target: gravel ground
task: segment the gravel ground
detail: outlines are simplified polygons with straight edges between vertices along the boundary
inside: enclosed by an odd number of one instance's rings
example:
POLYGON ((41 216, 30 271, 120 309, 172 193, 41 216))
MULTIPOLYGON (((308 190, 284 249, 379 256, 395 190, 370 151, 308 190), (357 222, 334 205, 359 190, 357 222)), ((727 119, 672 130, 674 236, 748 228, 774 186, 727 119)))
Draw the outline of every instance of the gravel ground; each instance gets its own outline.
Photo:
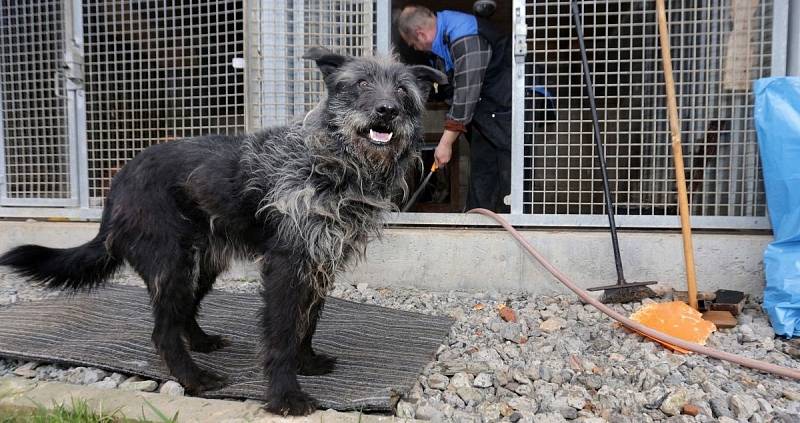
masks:
MULTIPOLYGON (((412 392, 398 404, 397 415, 425 420, 466 422, 493 421, 554 422, 570 420, 581 422, 647 422, 651 421, 688 422, 800 422, 800 383, 697 355, 675 354, 620 328, 609 318, 570 295, 538 296, 500 292, 432 292, 415 289, 376 288, 364 283, 354 286, 339 282, 332 293, 336 297, 393 308, 452 317, 456 320, 448 340, 437 351, 435 361, 425 368, 412 392), (503 320, 500 309, 513 311, 517 322, 503 320)), ((721 330, 711 335, 708 346, 785 366, 800 368, 800 342, 775 338, 767 320, 756 301, 748 302, 736 328, 721 330)), ((182 396, 183 389, 173 382, 162 384, 88 368, 70 368, 49 364, 26 363, 0 358, 0 377, 9 374, 103 387, 159 391, 182 396)), ((12 301, 28 301, 51 295, 10 276, 0 273, 0 307, 12 301)), ((221 281, 215 289, 254 293, 259 287, 255 281, 221 281)), ((635 303, 614 308, 627 315, 642 304, 635 303)), ((120 278, 118 283, 141 284, 134 278, 120 278)))

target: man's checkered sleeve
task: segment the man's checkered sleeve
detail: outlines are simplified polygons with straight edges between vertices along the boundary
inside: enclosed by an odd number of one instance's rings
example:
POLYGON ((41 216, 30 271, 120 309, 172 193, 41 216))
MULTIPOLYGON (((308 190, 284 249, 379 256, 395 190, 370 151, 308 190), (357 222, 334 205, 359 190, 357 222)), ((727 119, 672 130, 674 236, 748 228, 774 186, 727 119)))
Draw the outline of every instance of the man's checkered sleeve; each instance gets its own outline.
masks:
POLYGON ((484 76, 491 57, 491 48, 488 42, 482 37, 478 35, 474 35, 461 38, 453 42, 450 49, 454 64, 453 85, 454 89, 452 103, 447 116, 448 122, 444 125, 447 129, 464 131, 464 127, 471 122, 476 105, 479 100, 484 76))

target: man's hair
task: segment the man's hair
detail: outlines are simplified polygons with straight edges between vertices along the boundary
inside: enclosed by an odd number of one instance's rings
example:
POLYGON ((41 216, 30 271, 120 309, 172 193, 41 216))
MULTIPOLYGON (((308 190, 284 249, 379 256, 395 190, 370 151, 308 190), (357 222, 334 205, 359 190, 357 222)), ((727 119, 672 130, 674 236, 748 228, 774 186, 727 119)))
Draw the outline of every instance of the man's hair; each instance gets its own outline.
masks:
POLYGON ((426 28, 435 16, 433 12, 426 7, 417 5, 406 5, 398 16, 395 23, 400 33, 405 36, 414 36, 416 30, 426 28))

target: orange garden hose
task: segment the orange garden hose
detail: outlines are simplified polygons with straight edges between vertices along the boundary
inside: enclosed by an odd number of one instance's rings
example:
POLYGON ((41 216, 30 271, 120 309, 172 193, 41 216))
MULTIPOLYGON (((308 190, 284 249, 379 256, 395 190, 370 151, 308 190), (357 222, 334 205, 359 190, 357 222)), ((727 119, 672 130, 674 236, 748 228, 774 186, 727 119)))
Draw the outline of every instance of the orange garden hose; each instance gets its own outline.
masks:
POLYGON ((484 215, 493 219, 501 225, 521 244, 523 248, 557 279, 574 292, 585 302, 593 306, 610 317, 616 320, 626 327, 658 341, 711 357, 781 376, 800 380, 800 370, 773 364, 706 347, 671 336, 655 330, 630 319, 618 313, 593 297, 584 290, 575 285, 570 279, 551 264, 514 228, 502 217, 486 209, 477 208, 469 211, 469 213, 476 213, 484 215))

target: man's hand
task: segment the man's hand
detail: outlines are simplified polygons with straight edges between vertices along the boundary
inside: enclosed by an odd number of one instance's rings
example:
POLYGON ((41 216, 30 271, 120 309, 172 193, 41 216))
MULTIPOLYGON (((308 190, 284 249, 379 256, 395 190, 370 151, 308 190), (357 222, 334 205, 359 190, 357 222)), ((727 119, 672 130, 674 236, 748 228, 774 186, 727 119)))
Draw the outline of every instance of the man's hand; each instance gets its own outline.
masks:
POLYGON ((434 152, 434 158, 438 167, 442 167, 450 161, 452 156, 452 148, 457 140, 460 133, 458 132, 445 129, 439 142, 434 152))

